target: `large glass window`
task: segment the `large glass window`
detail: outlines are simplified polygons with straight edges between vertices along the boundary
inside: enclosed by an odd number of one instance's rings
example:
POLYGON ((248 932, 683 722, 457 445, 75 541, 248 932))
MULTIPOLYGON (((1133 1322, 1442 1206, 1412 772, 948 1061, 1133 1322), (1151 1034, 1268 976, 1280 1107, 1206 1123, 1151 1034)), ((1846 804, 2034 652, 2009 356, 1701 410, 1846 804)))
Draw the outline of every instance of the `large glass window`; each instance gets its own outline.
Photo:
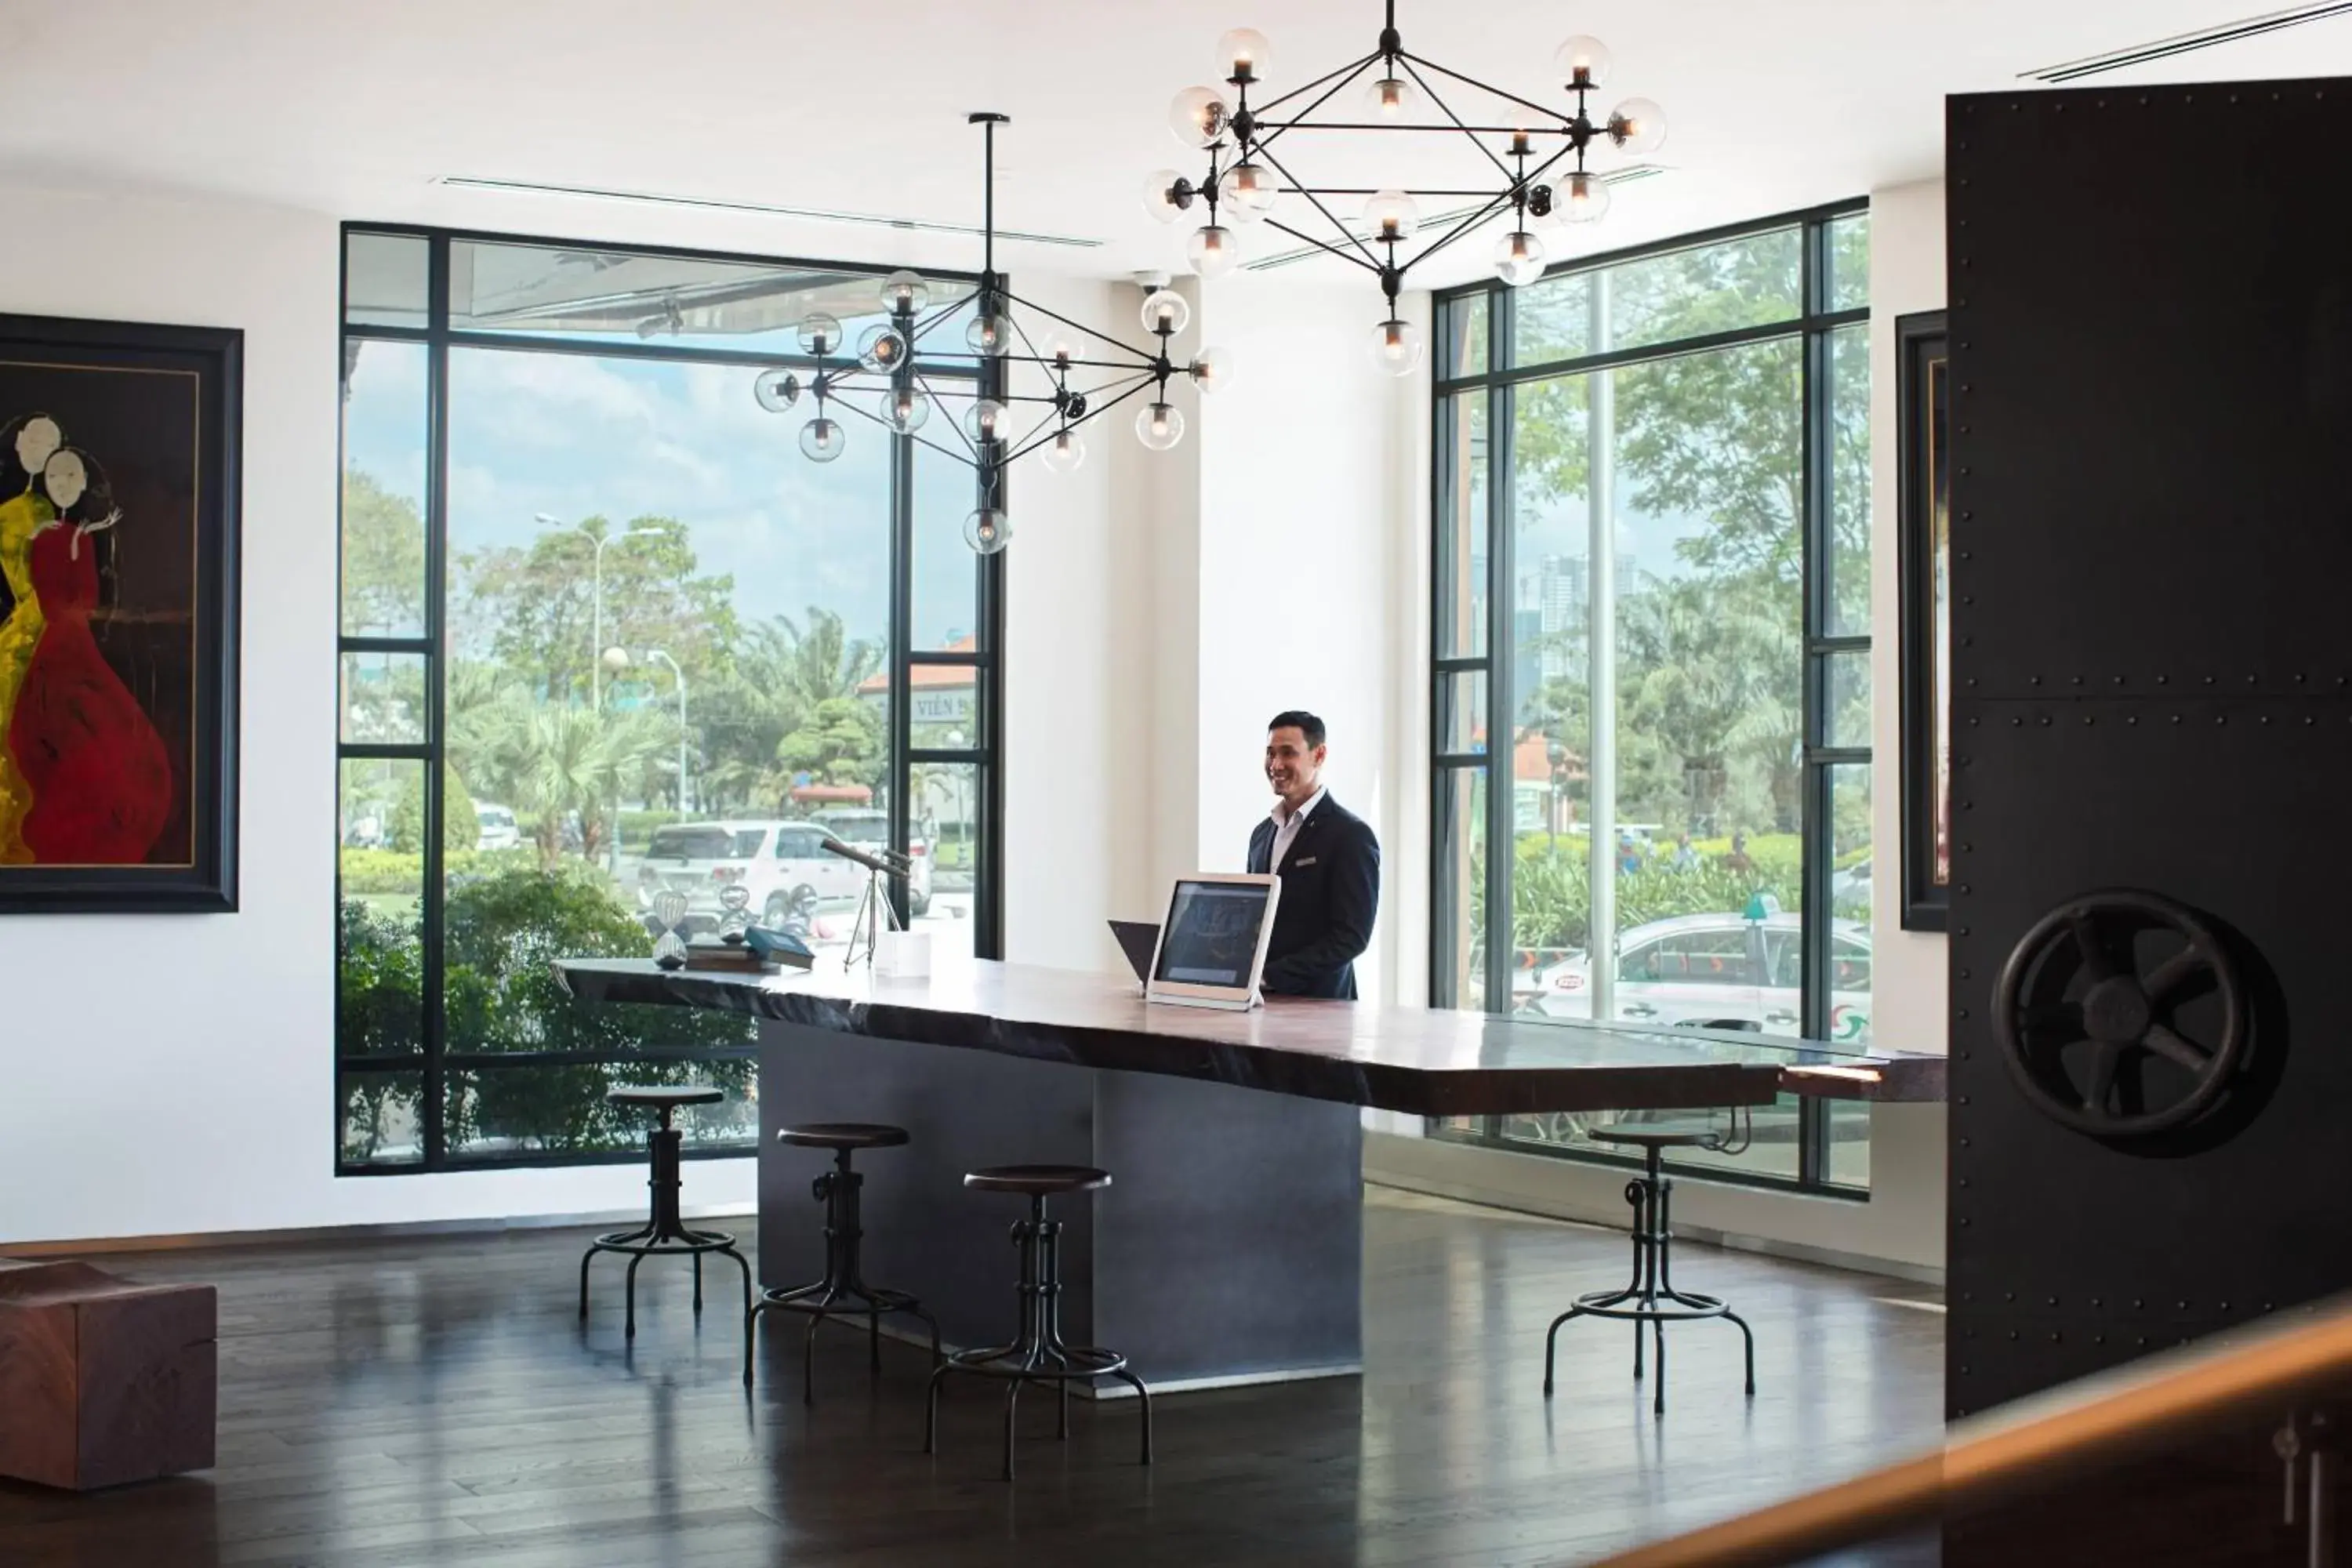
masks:
MULTIPOLYGON (((640 1131, 604 1104, 616 1081, 714 1080, 730 1098, 685 1121, 691 1152, 746 1152, 755 1138, 750 1024, 680 1009, 586 1006, 563 994, 548 961, 562 954, 649 955, 660 893, 686 894, 689 934, 716 926, 726 889, 743 888, 754 918, 805 921, 820 952, 846 945, 865 874, 822 847, 826 837, 905 847, 916 868, 888 889, 904 916, 940 944, 990 955, 1000 946, 992 852, 997 729, 991 717, 1003 561, 973 556, 960 536, 975 491, 971 470, 861 422, 835 462, 813 464, 751 393, 759 371, 794 360, 793 322, 821 309, 856 327, 882 314, 877 274, 824 266, 358 229, 346 234, 338 991, 339 1164, 350 1173, 635 1156, 640 1131)), ((926 365, 934 384, 975 374, 968 357, 926 365)))
MULTIPOLYGON (((1484 284, 1439 299, 1435 536, 1433 1002, 1543 1019, 1610 1019, 1710 1030, 1866 1041, 1870 1005, 1867 216, 1843 208, 1780 220, 1729 237, 1578 263, 1520 290, 1484 284)), ((1681 1162, 1759 1180, 1866 1188, 1868 1121, 1789 1100, 1757 1112, 1754 1146, 1734 1163, 1696 1153, 1681 1162)), ((1596 1157, 1578 1116, 1451 1121, 1443 1134, 1596 1157)))

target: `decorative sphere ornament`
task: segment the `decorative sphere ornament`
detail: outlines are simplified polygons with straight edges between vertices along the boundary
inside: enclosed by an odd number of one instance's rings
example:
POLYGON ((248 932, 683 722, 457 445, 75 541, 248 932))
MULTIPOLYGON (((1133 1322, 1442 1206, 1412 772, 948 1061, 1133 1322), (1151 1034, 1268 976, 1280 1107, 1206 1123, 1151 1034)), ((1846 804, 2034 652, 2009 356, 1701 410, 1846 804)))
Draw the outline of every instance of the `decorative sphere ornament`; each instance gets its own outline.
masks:
POLYGON ((785 413, 796 403, 802 389, 802 384, 796 372, 784 369, 772 369, 760 374, 753 384, 755 399, 762 409, 771 413, 785 413))
POLYGON ((1180 335, 1189 324, 1190 306, 1182 295, 1171 289, 1162 288, 1150 292, 1142 302, 1140 316, 1144 330, 1154 334, 1180 335))
POLYGON ((1233 359, 1229 352, 1220 347, 1209 347, 1200 351, 1188 369, 1194 383, 1202 393, 1213 395, 1230 383, 1234 373, 1233 359))
POLYGON ((926 425, 930 414, 930 400, 920 389, 911 386, 890 388, 880 398, 878 412, 884 423, 896 433, 911 434, 926 425))
POLYGON ((1601 86, 1606 79, 1612 62, 1612 51, 1596 37, 1580 35, 1570 38, 1559 47, 1554 57, 1555 69, 1567 86, 1590 88, 1601 86))
POLYGON ((906 339, 895 327, 878 323, 866 328, 859 339, 857 356, 859 363, 867 370, 885 374, 897 369, 909 358, 909 348, 906 339))
POLYGON ((998 553, 1011 542, 1013 531, 1005 513, 1000 509, 983 508, 972 512, 967 520, 964 533, 965 542, 977 553, 985 555, 998 553))
POLYGON ((828 462, 836 458, 845 447, 844 432, 838 421, 821 415, 804 424, 799 438, 799 445, 804 456, 815 462, 828 462))
POLYGON ((1644 99, 1632 99, 1620 104, 1611 111, 1607 123, 1607 131, 1611 140, 1620 151, 1633 154, 1643 154, 1655 151, 1666 137, 1666 122, 1662 109, 1654 101, 1644 99))
POLYGON ((1049 470, 1064 474, 1075 472, 1083 463, 1087 450, 1082 437, 1076 431, 1066 428, 1056 431, 1042 450, 1041 462, 1049 470))
POLYGON ((1278 180, 1268 167, 1253 162, 1244 162, 1230 166, 1219 179, 1217 187, 1222 215, 1233 224, 1247 226, 1271 214, 1279 193, 1278 180))
POLYGON ((967 435, 976 443, 1003 439, 1006 432, 1008 410, 1006 405, 993 398, 981 397, 967 407, 962 417, 962 425, 967 435))
POLYGON ((1209 225, 1196 230, 1187 242, 1188 258, 1194 271, 1203 279, 1217 279, 1229 273, 1239 261, 1240 250, 1233 230, 1221 225, 1209 225))
POLYGON ((894 313, 918 313, 927 307, 929 300, 929 285, 918 273, 905 268, 891 272, 883 281, 880 291, 884 307, 894 313))
POLYGON ((1138 413, 1135 427, 1139 437, 1147 448, 1156 451, 1165 451, 1172 448, 1181 442, 1186 426, 1181 411, 1166 402, 1152 402, 1138 413))
POLYGON ((1363 211, 1363 220, 1373 238, 1384 242, 1409 239, 1417 231, 1420 216, 1417 202, 1402 191, 1390 189, 1378 192, 1367 200, 1363 211))
POLYGON ((968 325, 965 333, 967 345, 974 353, 991 356, 1004 354, 1012 345, 1014 331, 1010 317, 1000 310, 979 313, 968 325))
POLYGON ((1185 199, 1180 199, 1179 188, 1184 177, 1174 169, 1159 169, 1146 177, 1142 195, 1144 209, 1157 223, 1171 224, 1185 208, 1189 200, 1189 186, 1185 199))
POLYGON ((1230 108, 1214 89, 1195 86, 1180 92, 1172 101, 1169 112, 1169 128, 1181 144, 1194 148, 1207 148, 1222 137, 1230 121, 1230 108))
POLYGON ((804 317, 797 327, 796 335, 799 345, 803 352, 814 356, 823 357, 836 353, 841 345, 843 329, 839 321, 832 315, 819 311, 804 317))
POLYGON ((1507 234, 1498 240, 1493 253, 1496 275, 1507 284, 1517 288, 1533 281, 1542 275, 1545 263, 1545 250, 1539 239, 1528 231, 1519 230, 1507 234))
POLYGON ((1377 324, 1368 345, 1375 366, 1388 374, 1400 376, 1411 374, 1419 364, 1423 351, 1422 334, 1413 324, 1400 318, 1391 318, 1377 324))
POLYGON ((1235 28, 1228 31, 1221 37, 1216 47, 1217 68, 1227 72, 1229 79, 1239 81, 1263 80, 1272 68, 1273 53, 1270 44, 1263 33, 1248 28, 1235 28))

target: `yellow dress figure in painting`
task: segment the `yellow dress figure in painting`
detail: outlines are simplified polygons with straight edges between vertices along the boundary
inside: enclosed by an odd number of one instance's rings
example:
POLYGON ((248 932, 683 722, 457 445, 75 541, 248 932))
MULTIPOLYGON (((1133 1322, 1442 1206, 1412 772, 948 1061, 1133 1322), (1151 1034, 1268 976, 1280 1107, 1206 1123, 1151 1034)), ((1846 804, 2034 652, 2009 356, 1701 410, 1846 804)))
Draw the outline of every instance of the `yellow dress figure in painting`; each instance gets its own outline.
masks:
POLYGON ((42 415, 24 420, 14 434, 14 453, 27 478, 24 490, 0 501, 0 576, 13 600, 13 608, 0 623, 0 865, 27 863, 33 858, 22 837, 21 826, 33 804, 30 787, 5 743, 10 718, 46 624, 28 569, 32 536, 54 517, 54 510, 32 481, 63 442, 58 424, 42 415))

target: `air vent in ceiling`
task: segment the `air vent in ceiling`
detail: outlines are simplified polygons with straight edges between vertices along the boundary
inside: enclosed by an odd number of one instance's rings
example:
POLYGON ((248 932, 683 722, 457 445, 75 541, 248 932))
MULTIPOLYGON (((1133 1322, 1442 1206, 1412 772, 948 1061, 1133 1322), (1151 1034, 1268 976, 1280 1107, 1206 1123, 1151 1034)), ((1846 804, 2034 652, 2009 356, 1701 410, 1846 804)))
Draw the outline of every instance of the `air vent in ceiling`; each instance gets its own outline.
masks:
POLYGON ((2308 5, 2221 25, 2209 28, 2019 73, 2021 79, 2059 84, 2208 48, 2328 17, 2352 14, 2352 0, 2330 0, 2326 3, 2308 5))
MULTIPOLYGON (((562 184, 463 176, 446 176, 437 183, 455 188, 553 195, 865 226, 902 231, 980 236, 984 232, 980 226, 710 198, 699 198, 562 184)), ((997 240, 1082 248, 1099 248, 1104 240, 1020 231, 999 227, 996 232, 997 240)))
MULTIPOLYGON (((1268 271, 1326 255, 1326 246, 1309 245, 1244 263, 1244 270, 1268 271)), ((1665 166, 1644 163, 1602 174, 1603 183, 1613 187, 1661 175, 1668 172, 1665 166)), ((1478 204, 1428 215, 1420 225, 1423 230, 1443 229, 1459 222, 1482 209, 1478 204)))

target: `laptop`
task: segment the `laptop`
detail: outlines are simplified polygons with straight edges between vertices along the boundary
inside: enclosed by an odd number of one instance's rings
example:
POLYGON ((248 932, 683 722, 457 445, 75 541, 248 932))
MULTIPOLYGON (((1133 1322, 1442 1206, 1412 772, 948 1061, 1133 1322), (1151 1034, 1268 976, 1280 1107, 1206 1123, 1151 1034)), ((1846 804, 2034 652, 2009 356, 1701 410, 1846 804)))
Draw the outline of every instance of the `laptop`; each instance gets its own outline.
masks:
POLYGON ((1159 923, 1112 920, 1108 923, 1135 974, 1139 985, 1147 984, 1160 930, 1159 923))

